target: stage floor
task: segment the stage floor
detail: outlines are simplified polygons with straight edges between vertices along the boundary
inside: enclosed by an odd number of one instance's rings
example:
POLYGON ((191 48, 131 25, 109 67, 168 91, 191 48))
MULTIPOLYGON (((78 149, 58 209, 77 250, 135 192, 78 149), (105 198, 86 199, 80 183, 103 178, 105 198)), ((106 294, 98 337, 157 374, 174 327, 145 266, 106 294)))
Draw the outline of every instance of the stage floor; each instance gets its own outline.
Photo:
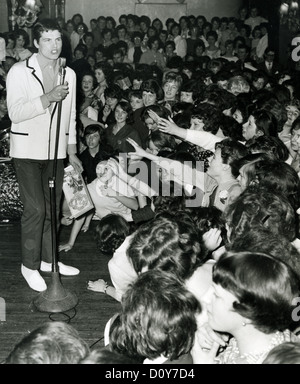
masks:
MULTIPOLYGON (((93 236, 95 227, 98 223, 93 221, 90 231, 80 234, 74 247, 69 253, 60 253, 60 262, 79 268, 81 272, 78 277, 62 277, 61 281, 64 288, 77 295, 79 302, 76 308, 69 311, 66 316, 61 314, 55 315, 47 313, 38 312, 33 303, 39 294, 30 289, 21 275, 20 223, 0 223, 0 299, 0 305, 6 304, 5 321, 3 321, 3 312, 0 311, 0 363, 4 360, 18 341, 25 335, 37 327, 48 321, 67 321, 71 318, 70 324, 76 328, 80 335, 92 348, 96 346, 103 346, 103 335, 105 324, 120 308, 120 304, 112 298, 104 294, 87 291, 87 284, 89 280, 104 279, 110 283, 107 265, 109 259, 97 251, 96 244, 93 236)), ((59 241, 66 241, 72 227, 62 227, 59 241)), ((44 276, 46 283, 52 278, 44 276)))

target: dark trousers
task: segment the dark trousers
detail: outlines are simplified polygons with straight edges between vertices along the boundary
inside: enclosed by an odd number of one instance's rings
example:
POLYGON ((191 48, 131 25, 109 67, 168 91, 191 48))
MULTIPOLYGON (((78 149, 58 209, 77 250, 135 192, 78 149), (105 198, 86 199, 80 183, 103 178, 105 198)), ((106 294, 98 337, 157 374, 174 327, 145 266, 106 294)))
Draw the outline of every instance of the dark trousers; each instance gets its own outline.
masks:
MULTIPOLYGON (((24 266, 32 270, 39 270, 41 261, 51 263, 53 254, 52 247, 51 203, 50 198, 49 178, 53 177, 53 161, 43 160, 19 159, 13 159, 19 185, 21 199, 24 207, 21 224, 22 262, 24 266)), ((59 217, 64 171, 64 161, 59 159, 57 163, 56 182, 56 200, 57 222, 59 217)))

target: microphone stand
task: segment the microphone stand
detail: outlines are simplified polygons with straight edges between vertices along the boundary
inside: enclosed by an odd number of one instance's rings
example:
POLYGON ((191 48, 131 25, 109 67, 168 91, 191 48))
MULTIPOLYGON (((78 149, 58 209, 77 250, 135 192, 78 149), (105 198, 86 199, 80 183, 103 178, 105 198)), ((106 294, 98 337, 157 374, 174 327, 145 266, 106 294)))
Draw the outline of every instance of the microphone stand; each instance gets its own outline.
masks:
MULTIPOLYGON (((61 282, 58 263, 58 246, 57 235, 58 231, 57 220, 56 193, 56 179, 58 154, 62 107, 62 99, 58 104, 57 125, 53 166, 53 172, 52 176, 49 180, 50 199, 51 217, 52 250, 52 264, 51 281, 46 291, 42 292, 34 301, 34 304, 38 311, 50 313, 62 313, 70 310, 76 307, 78 300, 77 296, 64 288, 61 282)), ((63 85, 65 80, 65 73, 66 59, 60 57, 60 67, 59 71, 60 79, 60 85, 63 85)))

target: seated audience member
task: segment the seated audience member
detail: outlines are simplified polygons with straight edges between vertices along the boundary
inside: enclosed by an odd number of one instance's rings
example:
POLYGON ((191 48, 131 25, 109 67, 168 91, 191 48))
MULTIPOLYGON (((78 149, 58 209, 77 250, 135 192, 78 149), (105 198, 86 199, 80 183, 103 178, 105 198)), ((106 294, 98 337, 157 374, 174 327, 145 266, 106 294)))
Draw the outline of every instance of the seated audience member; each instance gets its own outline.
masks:
MULTIPOLYGON (((94 181, 87 186, 89 192, 93 203, 95 207, 96 215, 101 219, 110 214, 118 214, 128 221, 132 221, 132 210, 138 210, 138 203, 134 192, 131 187, 119 179, 113 172, 107 161, 103 161, 98 164, 96 169, 97 177, 94 181)), ((71 233, 68 242, 59 246, 59 251, 63 251, 67 252, 72 249, 79 233, 83 226, 89 229, 89 225, 95 213, 92 211, 74 221, 71 233)))
POLYGON ((300 268, 299 253, 293 244, 285 237, 279 233, 273 233, 267 228, 260 227, 255 225, 246 233, 244 233, 240 236, 236 237, 232 243, 226 243, 226 251, 239 252, 251 251, 255 253, 260 252, 268 254, 276 258, 281 260, 292 268, 296 274, 300 277, 300 268))
POLYGON ((275 160, 277 160, 289 163, 290 161, 290 157, 288 149, 280 139, 276 137, 269 136, 260 136, 250 140, 245 144, 251 153, 256 154, 264 153, 275 160))
POLYGON ((214 267, 213 274, 213 287, 204 299, 209 324, 213 330, 233 336, 224 350, 217 355, 219 346, 216 342, 208 353, 197 342, 197 335, 192 354, 194 363, 237 364, 262 364, 268 354, 274 347, 283 343, 297 340, 297 336, 289 330, 293 322, 291 314, 295 308, 293 299, 299 295, 299 278, 288 265, 272 256, 263 253, 243 252, 231 252, 223 254, 214 267))
POLYGON ((279 62, 275 61, 275 49, 271 47, 267 47, 265 50, 263 57, 264 60, 261 63, 257 64, 257 68, 262 71, 268 76, 273 77, 278 75, 281 70, 281 68, 279 62))
MULTIPOLYGON (((152 110, 158 116, 164 118, 168 118, 171 114, 170 110, 161 105, 153 104, 155 105, 151 105, 145 106, 135 111, 133 117, 134 121, 133 126, 139 133, 141 137, 142 141, 142 146, 145 150, 147 146, 147 141, 150 133, 158 129, 158 117, 154 118, 150 115, 152 110)), ((148 95, 143 94, 143 99, 147 104, 148 95)))
POLYGON ((282 161, 262 157, 261 159, 257 159, 251 162, 240 160, 239 179, 241 186, 244 190, 250 185, 258 185, 283 195, 288 199, 295 211, 300 207, 300 180, 295 170, 289 165, 282 161))
POLYGON ((115 108, 115 123, 109 125, 105 132, 107 143, 118 153, 127 153, 131 151, 132 147, 127 141, 128 138, 132 139, 141 144, 142 142, 139 132, 134 128, 133 123, 133 112, 130 103, 126 101, 120 101, 115 108))
POLYGON ((246 79, 242 76, 237 75, 239 76, 234 76, 229 79, 227 86, 227 90, 235 96, 246 93, 246 94, 250 92, 250 86, 246 79))
POLYGON ((234 48, 234 42, 231 40, 227 40, 225 43, 225 52, 221 57, 231 62, 236 62, 239 60, 237 56, 235 55, 234 48))
POLYGON ((236 101, 232 107, 231 112, 232 117, 240 124, 243 124, 247 122, 249 117, 249 112, 250 96, 249 98, 247 94, 240 94, 236 97, 236 101))
POLYGON ((208 45, 205 50, 204 55, 209 57, 211 60, 220 58, 221 56, 221 51, 217 45, 218 37, 217 33, 214 31, 212 31, 207 33, 206 38, 208 45))
POLYGON ((149 49, 142 44, 144 36, 143 33, 139 32, 134 32, 132 36, 132 43, 128 51, 128 60, 136 65, 140 63, 140 60, 143 54, 144 53, 149 49))
POLYGON ((97 81, 95 76, 93 72, 89 71, 90 72, 84 72, 81 80, 81 84, 78 84, 80 88, 77 97, 77 109, 79 113, 97 122, 98 118, 98 113, 99 109, 103 107, 102 103, 95 94, 94 91, 97 85, 97 81))
POLYGON ((123 94, 122 90, 121 89, 118 85, 114 84, 104 90, 105 104, 103 108, 99 111, 98 118, 98 122, 99 122, 107 126, 111 124, 116 122, 115 117, 115 109, 118 103, 122 100, 123 94))
POLYGON ((295 121, 299 118, 300 114, 300 102, 297 98, 286 104, 287 118, 287 120, 284 125, 283 130, 279 133, 279 137, 287 147, 292 155, 293 155, 293 151, 291 148, 291 144, 292 132, 291 134, 292 127, 295 121))
POLYGON ((285 237, 292 243, 296 238, 296 214, 288 199, 284 195, 269 189, 261 187, 259 186, 249 186, 227 209, 225 213, 225 219, 228 225, 229 242, 233 242, 235 238, 247 233, 254 227, 261 228, 267 228, 275 235, 278 233, 285 237))
POLYGON ((105 104, 105 98, 104 93, 107 88, 111 85, 113 70, 107 63, 101 62, 95 64, 94 72, 97 80, 97 86, 94 90, 94 94, 102 101, 103 105, 105 104))
POLYGON ((184 286, 181 281, 177 278, 162 271, 153 270, 142 274, 128 289, 122 299, 122 309, 119 315, 110 327, 109 346, 111 350, 131 358, 144 364, 192 364, 190 352, 192 348, 197 327, 196 317, 201 311, 200 303, 196 299, 184 286))
POLYGON ((163 51, 165 61, 166 63, 166 68, 170 69, 169 68, 169 62, 173 57, 178 58, 179 56, 177 55, 175 51, 176 47, 175 42, 172 40, 170 40, 166 42, 164 46, 164 53, 163 51))
POLYGON ((245 20, 245 24, 250 26, 252 31, 255 27, 256 27, 263 23, 267 22, 267 20, 263 17, 260 14, 259 9, 256 5, 252 5, 249 11, 249 17, 245 20))
POLYGON ((209 259, 212 259, 212 253, 222 245, 226 245, 228 243, 226 227, 226 223, 223 216, 223 212, 217 208, 212 206, 213 207, 201 207, 194 210, 193 211, 192 215, 200 234, 201 242, 201 251, 204 256, 209 259))
POLYGON ((223 135, 224 139, 226 138, 230 138, 231 139, 242 143, 243 142, 242 129, 242 124, 239 124, 233 117, 224 115, 221 118, 218 135, 219 136, 223 135))
POLYGON ((95 235, 98 250, 105 255, 111 257, 108 265, 113 286, 109 286, 104 280, 100 279, 93 281, 89 281, 87 289, 96 292, 103 292, 112 297, 119 302, 122 296, 123 287, 127 287, 131 282, 135 280, 137 276, 132 267, 126 268, 127 264, 124 262, 118 264, 118 255, 122 255, 121 249, 123 249, 123 244, 126 238, 130 237, 133 231, 130 225, 122 216, 111 214, 101 219, 96 228, 95 235), (114 279, 114 275, 118 277, 118 279, 114 279))
POLYGON ((103 254, 112 256, 114 253, 121 245, 130 232, 130 226, 128 222, 120 215, 110 214, 101 219, 99 223, 96 228, 95 238, 96 236, 98 250, 103 254))
POLYGON ((77 331, 72 326, 62 322, 49 322, 37 328, 23 338, 14 348, 6 360, 6 364, 18 365, 31 364, 36 365, 77 364, 83 359, 87 357, 90 352, 88 345, 79 335, 77 331))
POLYGON ((245 70, 256 71, 257 69, 252 61, 252 60, 249 54, 250 54, 250 50, 248 46, 244 45, 239 45, 239 46, 236 53, 238 59, 235 63, 235 67, 238 68, 236 69, 243 72, 245 70))
POLYGON ((132 108, 133 112, 140 110, 144 107, 142 91, 138 89, 132 89, 128 94, 128 98, 132 108))
POLYGON ((270 351, 266 358, 263 362, 263 365, 300 365, 300 344, 299 340, 294 342, 286 342, 275 347, 270 351))
POLYGON ((88 184, 97 179, 96 168, 99 163, 104 160, 108 160, 114 153, 112 147, 108 145, 106 140, 104 127, 103 128, 97 124, 92 124, 85 128, 82 141, 86 148, 83 152, 80 153, 79 157, 82 162, 83 168, 84 170, 82 175, 86 183, 88 184))
POLYGON ((13 57, 18 61, 24 61, 28 58, 32 56, 32 53, 28 48, 30 41, 29 34, 23 29, 19 29, 15 31, 15 45, 13 49, 13 53, 12 57, 13 57))
POLYGON ((150 78, 150 79, 143 82, 141 86, 141 90, 143 93, 143 102, 145 107, 149 107, 148 106, 157 104, 163 101, 164 97, 164 92, 161 86, 158 82, 157 80, 150 78))
POLYGON ((205 195, 203 201, 203 206, 213 205, 222 210, 240 193, 240 188, 237 181, 232 173, 231 164, 235 159, 241 158, 248 154, 248 151, 244 145, 231 139, 226 139, 223 141, 215 136, 207 132, 182 129, 175 125, 173 121, 169 121, 161 119, 159 126, 161 131, 167 133, 172 134, 197 145, 202 145, 207 149, 212 150, 215 152, 208 169, 207 174, 210 177, 206 179, 205 188, 205 195), (202 139, 208 137, 207 142, 202 139), (213 150, 213 143, 215 147, 213 150))
MULTIPOLYGON (((141 272, 152 269, 159 269, 177 276, 184 281, 188 289, 200 300, 203 294, 209 289, 211 282, 212 265, 208 260, 207 252, 201 253, 199 234, 194 222, 188 215, 178 211, 179 203, 175 212, 172 215, 165 202, 161 207, 156 203, 156 209, 160 209, 160 214, 155 218, 140 225, 136 231, 125 239, 124 243, 117 249, 108 265, 111 279, 113 283, 114 287, 108 286, 104 280, 99 280, 95 282, 89 282, 89 289, 99 292, 104 292, 120 301, 127 289, 129 284, 134 281, 141 272), (181 223, 177 223, 178 216, 181 218, 181 223), (151 244, 150 249, 148 244, 151 244)), ((213 241, 210 238, 210 245, 213 241)), ((174 203, 175 199, 171 199, 174 203)), ((205 236, 208 238, 213 236, 205 236)))
POLYGON ((186 39, 181 36, 181 32, 182 32, 180 25, 178 23, 174 23, 171 28, 171 31, 172 39, 175 43, 175 51, 177 55, 183 59, 184 59, 187 53, 187 44, 186 39))
POLYGON ((164 101, 163 105, 171 111, 172 111, 172 107, 179 99, 180 89, 182 85, 183 81, 183 79, 181 75, 175 72, 172 71, 165 74, 163 82, 164 97, 164 101))
POLYGON ((167 157, 176 151, 177 144, 173 136, 168 135, 161 132, 157 130, 158 131, 154 131, 149 135, 148 142, 148 150, 155 155, 167 157))
POLYGON ((161 70, 165 69, 166 65, 163 54, 159 51, 161 47, 161 43, 160 39, 156 36, 150 38, 148 42, 149 50, 144 52, 141 57, 139 63, 141 64, 145 64, 158 66, 161 70))
POLYGON ((278 137, 278 124, 275 116, 271 113, 265 110, 255 110, 249 117, 248 121, 243 126, 243 136, 246 141, 262 135, 270 136, 274 137, 278 137))
POLYGON ((82 79, 84 73, 85 73, 92 70, 91 69, 90 65, 86 59, 87 53, 87 47, 84 45, 80 44, 75 48, 74 53, 74 59, 70 66, 75 72, 77 76, 78 79, 82 79))
POLYGON ((223 211, 229 205, 240 195, 241 191, 240 185, 233 174, 231 165, 234 160, 244 157, 248 152, 246 148, 243 144, 234 141, 230 139, 226 139, 223 141, 216 144, 216 149, 207 171, 208 178, 206 179, 205 192, 203 206, 214 206, 223 211))
POLYGON ((193 80, 189 80, 191 81, 184 82, 181 87, 180 92, 180 100, 181 102, 190 103, 194 105, 196 108, 202 100, 201 100, 204 88, 204 84, 203 86, 200 82, 196 82, 193 80))
MULTIPOLYGON (((82 163, 83 169, 82 175, 86 184, 89 184, 94 181, 97 177, 96 169, 98 164, 102 161, 107 160, 114 155, 113 149, 107 144, 105 136, 105 132, 103 128, 96 124, 92 124, 87 126, 84 131, 82 143, 86 148, 80 153, 79 157, 82 163)), ((73 218, 71 218, 71 213, 69 208, 68 208, 66 200, 64 198, 62 205, 62 216, 61 223, 68 226, 73 222, 73 218)), ((82 229, 85 233, 89 228, 89 223, 86 223, 82 229)))
POLYGON ((260 91, 260 90, 265 88, 265 87, 268 82, 268 78, 267 74, 264 73, 266 72, 260 71, 259 70, 252 74, 252 85, 254 92, 256 91, 260 91))
POLYGON ((252 34, 251 47, 251 57, 255 57, 256 53, 256 49, 259 42, 262 36, 261 33, 260 27, 258 26, 256 26, 252 31, 251 36, 252 34))

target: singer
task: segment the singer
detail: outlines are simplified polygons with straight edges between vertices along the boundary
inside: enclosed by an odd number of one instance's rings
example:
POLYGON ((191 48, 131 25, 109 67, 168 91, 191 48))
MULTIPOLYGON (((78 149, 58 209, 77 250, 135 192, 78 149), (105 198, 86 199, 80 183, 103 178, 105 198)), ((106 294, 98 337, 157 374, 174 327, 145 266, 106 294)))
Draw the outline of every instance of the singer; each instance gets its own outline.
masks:
MULTIPOLYGON (((57 156, 56 189, 56 204, 58 216, 61 198, 64 168, 64 160, 68 154, 70 164, 78 171, 82 172, 82 165, 76 154, 76 74, 71 68, 64 68, 64 59, 59 59, 62 48, 62 32, 60 26, 53 19, 46 19, 37 23, 33 29, 34 44, 38 52, 25 61, 18 63, 12 67, 7 78, 7 99, 9 116, 12 121, 10 143, 10 155, 13 159, 20 189, 20 194, 24 209, 21 222, 22 263, 21 272, 31 289, 41 293, 47 289, 46 283, 39 271, 48 272, 52 270, 51 216, 49 180, 52 175, 55 150, 58 106, 60 102, 62 109, 58 152, 57 156)), ((58 262, 60 275, 74 276, 79 274, 79 270, 58 262)))

